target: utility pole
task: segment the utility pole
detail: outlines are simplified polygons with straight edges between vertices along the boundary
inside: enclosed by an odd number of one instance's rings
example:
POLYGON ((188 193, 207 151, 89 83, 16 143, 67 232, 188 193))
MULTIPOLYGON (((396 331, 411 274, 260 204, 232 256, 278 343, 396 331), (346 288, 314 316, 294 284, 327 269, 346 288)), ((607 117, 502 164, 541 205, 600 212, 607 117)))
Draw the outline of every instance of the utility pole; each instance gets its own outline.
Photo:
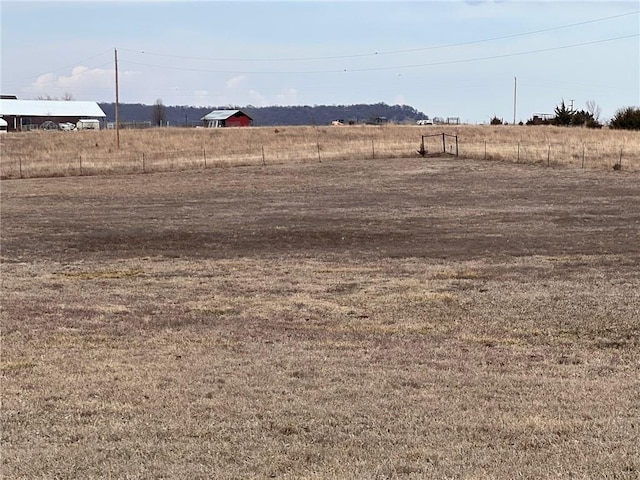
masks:
POLYGON ((118 66, 117 49, 114 48, 115 70, 115 119, 116 141, 116 148, 118 149, 120 148, 119 127, 119 94, 118 71, 118 66))
POLYGON ((572 99, 570 100, 571 104, 570 107, 570 111, 573 112, 574 110, 574 99, 572 99))
POLYGON ((517 79, 518 78, 514 77, 514 98, 513 105, 514 103, 513 110, 513 125, 517 124, 516 123, 516 119, 517 93, 517 79))

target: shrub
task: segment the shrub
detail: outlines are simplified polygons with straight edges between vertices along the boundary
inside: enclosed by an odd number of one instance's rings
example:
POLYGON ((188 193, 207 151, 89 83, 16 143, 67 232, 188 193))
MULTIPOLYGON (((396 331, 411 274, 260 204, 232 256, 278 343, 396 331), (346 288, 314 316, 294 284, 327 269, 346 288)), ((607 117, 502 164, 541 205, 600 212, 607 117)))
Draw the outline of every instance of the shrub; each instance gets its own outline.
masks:
POLYGON ((592 114, 584 110, 580 110, 573 113, 571 120, 571 126, 585 126, 589 128, 600 128, 603 126, 594 118, 593 114, 592 114))
POLYGON ((640 108, 636 107, 625 107, 616 111, 614 116, 610 122, 610 128, 615 129, 640 130, 640 108))

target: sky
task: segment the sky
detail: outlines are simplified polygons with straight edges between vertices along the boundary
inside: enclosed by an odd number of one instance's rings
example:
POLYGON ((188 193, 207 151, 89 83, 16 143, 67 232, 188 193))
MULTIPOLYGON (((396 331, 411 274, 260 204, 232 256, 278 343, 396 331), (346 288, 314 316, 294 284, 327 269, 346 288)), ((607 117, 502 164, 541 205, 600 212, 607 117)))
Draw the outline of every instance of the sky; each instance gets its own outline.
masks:
POLYGON ((126 1, 60 1, 0 0, 1 50, 0 93, 26 99, 71 97, 82 101, 115 102, 116 64, 119 102, 204 107, 214 106, 335 105, 374 103, 409 105, 431 117, 457 117, 464 123, 487 123, 494 115, 509 123, 529 120, 534 114, 551 113, 562 102, 578 110, 587 108, 587 101, 599 107, 601 120, 609 120, 619 108, 640 105, 640 1, 519 0, 351 1, 126 1))

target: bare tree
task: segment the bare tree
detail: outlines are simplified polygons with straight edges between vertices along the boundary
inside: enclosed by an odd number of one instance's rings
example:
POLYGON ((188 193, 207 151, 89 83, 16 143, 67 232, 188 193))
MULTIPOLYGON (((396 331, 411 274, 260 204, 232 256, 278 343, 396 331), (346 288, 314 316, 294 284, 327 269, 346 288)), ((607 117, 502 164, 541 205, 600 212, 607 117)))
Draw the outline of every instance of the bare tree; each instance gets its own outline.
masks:
POLYGON ((601 112, 601 108, 594 100, 590 100, 586 102, 587 110, 587 112, 592 115, 593 119, 598 123, 599 119, 601 112))
POLYGON ((157 99, 152 109, 151 117, 151 121, 153 125, 161 126, 164 122, 166 125, 166 119, 167 115, 165 106, 163 104, 161 99, 157 99))
POLYGON ((62 100, 65 101, 73 101, 74 99, 73 95, 71 93, 67 92, 63 95, 62 100))

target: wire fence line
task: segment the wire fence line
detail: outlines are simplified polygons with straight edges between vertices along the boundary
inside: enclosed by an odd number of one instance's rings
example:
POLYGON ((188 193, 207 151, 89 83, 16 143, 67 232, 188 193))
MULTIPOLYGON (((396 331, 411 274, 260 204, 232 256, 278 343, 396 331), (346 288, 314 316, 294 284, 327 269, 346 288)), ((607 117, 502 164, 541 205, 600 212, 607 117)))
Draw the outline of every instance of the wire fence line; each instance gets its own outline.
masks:
POLYGON ((39 155, 31 153, 12 153, 0 156, 0 178, 5 179, 65 176, 80 176, 147 173, 242 166, 264 166, 272 164, 319 162, 337 160, 389 159, 412 158, 421 155, 421 150, 430 155, 453 155, 458 151, 459 157, 478 160, 489 160, 594 169, 615 169, 640 171, 640 145, 615 145, 599 143, 535 142, 517 141, 512 143, 498 142, 490 139, 470 141, 465 141, 463 137, 453 137, 436 135, 433 139, 417 137, 414 141, 403 139, 379 142, 374 139, 360 139, 348 141, 324 143, 317 141, 284 146, 264 145, 240 145, 222 150, 212 147, 201 147, 171 151, 157 151, 97 153, 70 153, 58 152, 39 155))
POLYGON ((96 153, 65 153, 59 152, 35 156, 29 153, 13 153, 2 157, 0 161, 1 170, 0 174, 3 179, 63 176, 77 176, 145 173, 240 166, 316 162, 355 158, 375 158, 383 155, 390 158, 407 155, 407 145, 385 142, 379 146, 372 140, 335 143, 308 142, 285 146, 251 145, 247 146, 239 145, 222 150, 212 147, 203 147, 185 150, 96 153))
POLYGON ((549 165, 560 165, 583 168, 612 168, 636 171, 640 170, 640 145, 615 145, 599 143, 543 142, 526 142, 520 141, 509 144, 503 143, 497 144, 486 140, 482 142, 468 143, 462 143, 461 150, 461 155, 467 157, 488 160, 503 160, 524 163, 533 163, 549 165))

